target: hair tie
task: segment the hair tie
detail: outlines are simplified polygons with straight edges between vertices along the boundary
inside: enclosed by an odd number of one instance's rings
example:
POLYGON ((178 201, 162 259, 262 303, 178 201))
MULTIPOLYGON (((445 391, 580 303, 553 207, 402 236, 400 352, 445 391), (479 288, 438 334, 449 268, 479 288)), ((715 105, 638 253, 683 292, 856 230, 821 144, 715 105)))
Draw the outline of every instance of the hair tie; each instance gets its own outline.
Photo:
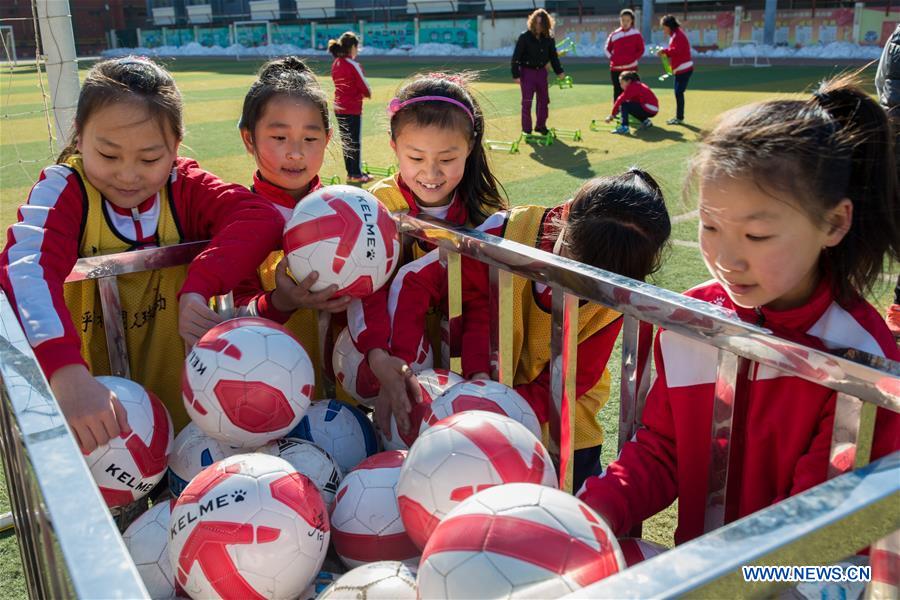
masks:
POLYGON ((392 119, 395 114, 407 106, 417 103, 427 101, 434 101, 450 103, 460 108, 466 113, 470 120, 474 130, 476 126, 475 118, 472 110, 463 103, 455 99, 444 96, 418 96, 402 101, 398 98, 393 98, 390 102, 387 108, 388 117, 392 119))

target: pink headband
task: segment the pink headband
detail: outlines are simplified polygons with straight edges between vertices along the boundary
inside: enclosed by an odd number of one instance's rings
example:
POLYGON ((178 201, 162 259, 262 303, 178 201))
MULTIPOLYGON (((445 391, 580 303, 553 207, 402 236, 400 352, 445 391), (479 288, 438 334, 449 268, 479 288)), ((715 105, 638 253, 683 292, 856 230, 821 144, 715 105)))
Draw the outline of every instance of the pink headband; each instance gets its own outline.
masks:
POLYGON ((418 97, 414 97, 404 101, 401 101, 397 98, 392 99, 389 104, 387 110, 389 118, 393 118, 396 113, 405 107, 412 104, 425 101, 438 101, 452 104, 462 109, 469 116, 474 130, 475 126, 475 119, 472 110, 468 108, 465 104, 455 99, 444 96, 422 96, 418 97))

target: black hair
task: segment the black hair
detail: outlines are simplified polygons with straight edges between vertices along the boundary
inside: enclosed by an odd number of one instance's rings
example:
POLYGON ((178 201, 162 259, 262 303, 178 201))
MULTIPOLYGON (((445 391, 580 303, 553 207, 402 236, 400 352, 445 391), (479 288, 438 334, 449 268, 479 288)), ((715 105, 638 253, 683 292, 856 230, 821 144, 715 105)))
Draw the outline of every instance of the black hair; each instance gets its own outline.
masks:
POLYGON ((818 227, 832 227, 823 216, 846 197, 853 202, 851 228, 838 245, 822 252, 819 265, 829 273, 834 293, 839 302, 847 301, 870 290, 882 270, 885 253, 894 261, 900 260, 900 228, 897 171, 892 125, 883 108, 861 88, 856 73, 823 82, 807 100, 769 100, 733 110, 721 117, 712 131, 704 134, 692 163, 686 192, 697 179, 707 180, 724 177, 753 181, 762 191, 776 198, 790 197, 818 227))
POLYGON ((401 102, 424 96, 440 96, 456 100, 468 108, 472 118, 463 109, 442 101, 422 101, 405 106, 391 116, 390 125, 391 136, 394 141, 405 126, 413 124, 423 127, 433 126, 462 132, 472 145, 466 161, 464 174, 457 188, 466 207, 469 219, 473 224, 478 225, 494 212, 506 208, 507 204, 502 188, 490 169, 483 144, 484 132, 484 116, 478 103, 469 90, 468 84, 474 77, 470 74, 430 73, 416 76, 402 86, 396 94, 396 99, 401 102))
POLYGON ((641 281, 659 269, 666 244, 671 232, 671 223, 662 192, 654 178, 644 171, 633 168, 620 175, 594 178, 586 182, 577 192, 569 207, 568 215, 560 225, 560 232, 572 258, 581 262, 641 281))
POLYGON ((637 81, 641 81, 638 72, 634 71, 623 71, 619 76, 620 81, 627 81, 632 82, 637 81))
POLYGON ((146 109, 151 119, 155 120, 165 132, 166 127, 178 142, 184 138, 182 97, 170 73, 152 61, 142 57, 128 56, 98 62, 90 70, 81 86, 72 131, 66 146, 57 159, 57 163, 62 163, 77 152, 77 140, 88 120, 97 110, 116 103, 127 102, 138 104, 146 109))
POLYGON ((312 70, 298 57, 288 56, 267 62, 261 67, 256 80, 251 86, 244 99, 241 116, 238 127, 247 131, 254 140, 256 126, 268 103, 272 98, 283 95, 305 100, 319 110, 326 133, 331 131, 327 98, 312 70))
POLYGON ((349 56, 352 48, 359 45, 359 38, 353 31, 347 31, 341 35, 338 39, 333 39, 329 40, 327 48, 330 53, 336 58, 349 56))
POLYGON ((663 16, 660 20, 660 25, 663 26, 669 27, 673 32, 677 30, 681 27, 679 22, 675 16, 670 14, 668 14, 663 16))

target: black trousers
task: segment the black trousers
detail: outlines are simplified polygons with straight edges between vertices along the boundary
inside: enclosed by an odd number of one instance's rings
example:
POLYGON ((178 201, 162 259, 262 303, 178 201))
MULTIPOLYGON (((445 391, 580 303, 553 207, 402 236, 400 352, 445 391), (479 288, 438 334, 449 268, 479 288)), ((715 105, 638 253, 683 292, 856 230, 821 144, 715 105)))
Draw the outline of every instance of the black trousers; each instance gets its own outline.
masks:
POLYGON ((573 492, 577 493, 580 489, 587 478, 592 475, 599 475, 602 470, 600 459, 602 446, 598 446, 585 448, 575 451, 573 461, 573 492))
POLYGON ((692 71, 688 71, 687 73, 675 74, 674 89, 676 100, 676 117, 681 120, 684 120, 685 99, 684 94, 688 86, 692 71))
POLYGON ((336 117, 338 121, 344 159, 345 167, 348 177, 358 177, 362 175, 361 154, 361 115, 337 114, 336 117))
POLYGON ((619 79, 620 71, 615 71, 611 70, 610 73, 611 80, 613 87, 613 101, 614 103, 623 92, 619 79))

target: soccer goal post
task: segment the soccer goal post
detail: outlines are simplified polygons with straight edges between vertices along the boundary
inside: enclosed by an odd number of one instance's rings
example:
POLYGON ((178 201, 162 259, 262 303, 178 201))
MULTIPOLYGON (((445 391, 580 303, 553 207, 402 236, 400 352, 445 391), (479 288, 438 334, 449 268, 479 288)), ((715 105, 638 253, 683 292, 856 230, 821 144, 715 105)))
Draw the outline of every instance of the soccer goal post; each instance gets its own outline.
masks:
POLYGON ((38 46, 43 57, 47 74, 56 134, 57 146, 63 147, 73 124, 80 89, 73 28, 68 0, 35 0, 33 5, 39 24, 38 46))

